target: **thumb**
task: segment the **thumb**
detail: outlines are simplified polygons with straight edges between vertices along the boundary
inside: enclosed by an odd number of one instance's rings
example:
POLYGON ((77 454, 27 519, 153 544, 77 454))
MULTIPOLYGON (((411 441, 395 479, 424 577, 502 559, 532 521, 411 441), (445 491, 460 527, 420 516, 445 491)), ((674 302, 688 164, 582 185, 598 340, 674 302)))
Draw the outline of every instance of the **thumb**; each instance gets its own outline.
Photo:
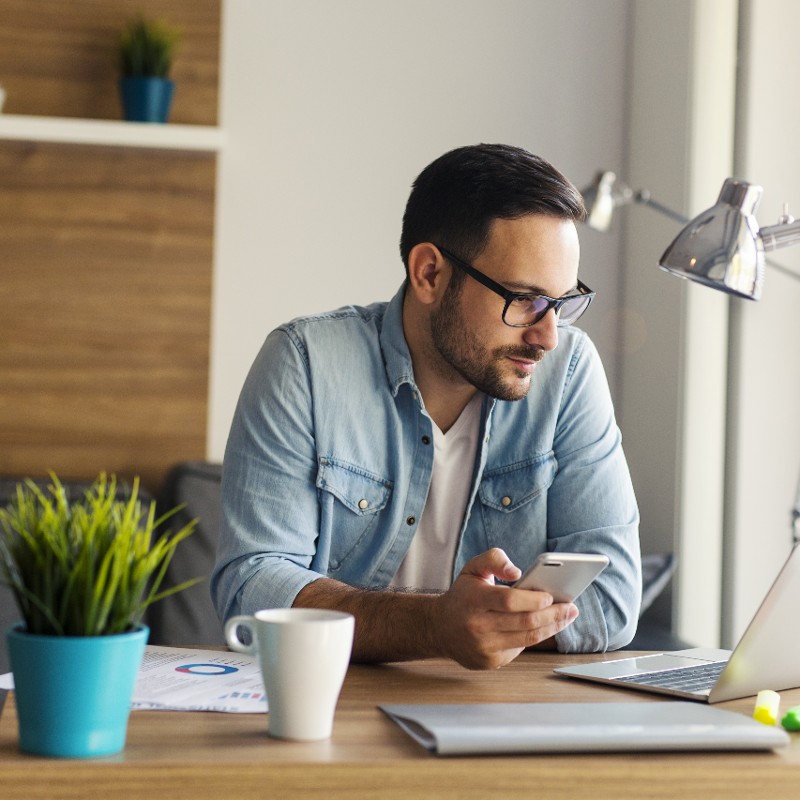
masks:
POLYGON ((505 552, 500 548, 493 548, 469 560, 461 570, 461 575, 469 575, 493 584, 495 577, 507 582, 517 580, 521 575, 521 570, 513 564, 505 552))

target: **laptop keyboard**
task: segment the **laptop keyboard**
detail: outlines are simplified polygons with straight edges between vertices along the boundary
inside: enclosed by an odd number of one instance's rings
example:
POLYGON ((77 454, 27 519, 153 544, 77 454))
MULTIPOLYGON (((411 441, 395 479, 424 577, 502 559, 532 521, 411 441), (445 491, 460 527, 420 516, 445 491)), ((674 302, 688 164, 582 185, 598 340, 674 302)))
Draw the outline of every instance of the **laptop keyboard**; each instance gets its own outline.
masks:
POLYGON ((688 692, 701 692, 711 690, 728 661, 720 661, 675 669, 663 670, 617 678, 617 682, 638 684, 652 687, 677 690, 688 692))

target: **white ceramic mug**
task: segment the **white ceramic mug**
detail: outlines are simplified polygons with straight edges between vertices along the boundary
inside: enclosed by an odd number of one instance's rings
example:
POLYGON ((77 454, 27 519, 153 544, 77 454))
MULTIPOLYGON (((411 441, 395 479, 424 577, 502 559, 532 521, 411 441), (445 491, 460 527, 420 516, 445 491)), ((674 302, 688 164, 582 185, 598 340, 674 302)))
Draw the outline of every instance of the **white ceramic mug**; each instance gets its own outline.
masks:
POLYGON ((226 641, 233 650, 258 655, 267 698, 269 717, 268 735, 278 738, 298 740, 319 740, 331 737, 335 709, 350 659, 354 633, 354 618, 351 614, 329 610, 297 608, 260 610, 251 616, 235 616, 227 620, 224 627, 226 641), (245 643, 239 637, 239 626, 250 632, 251 643, 245 643))

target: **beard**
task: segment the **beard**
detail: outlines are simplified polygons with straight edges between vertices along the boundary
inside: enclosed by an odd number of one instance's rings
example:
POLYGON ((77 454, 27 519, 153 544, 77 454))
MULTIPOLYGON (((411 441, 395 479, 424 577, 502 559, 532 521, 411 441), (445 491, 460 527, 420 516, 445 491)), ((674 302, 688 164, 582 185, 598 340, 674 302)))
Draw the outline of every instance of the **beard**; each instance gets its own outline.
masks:
POLYGON ((514 368, 507 359, 516 358, 538 362, 546 355, 540 347, 508 345, 489 351, 476 335, 464 324, 463 316, 460 312, 460 287, 448 286, 440 307, 431 316, 431 339, 433 347, 441 360, 453 372, 485 394, 500 400, 514 401, 522 399, 527 395, 531 385, 531 373, 514 368))

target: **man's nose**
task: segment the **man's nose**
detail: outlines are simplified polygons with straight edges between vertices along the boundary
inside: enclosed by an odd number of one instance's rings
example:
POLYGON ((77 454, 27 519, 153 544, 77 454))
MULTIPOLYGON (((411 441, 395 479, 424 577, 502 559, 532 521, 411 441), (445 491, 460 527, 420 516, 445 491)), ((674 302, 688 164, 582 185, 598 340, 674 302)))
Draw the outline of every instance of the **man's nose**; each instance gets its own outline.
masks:
POLYGON ((524 330, 523 338, 526 344, 538 346, 547 351, 554 350, 558 343, 558 335, 557 318, 555 310, 551 309, 546 313, 544 317, 535 324, 525 329, 524 330))

